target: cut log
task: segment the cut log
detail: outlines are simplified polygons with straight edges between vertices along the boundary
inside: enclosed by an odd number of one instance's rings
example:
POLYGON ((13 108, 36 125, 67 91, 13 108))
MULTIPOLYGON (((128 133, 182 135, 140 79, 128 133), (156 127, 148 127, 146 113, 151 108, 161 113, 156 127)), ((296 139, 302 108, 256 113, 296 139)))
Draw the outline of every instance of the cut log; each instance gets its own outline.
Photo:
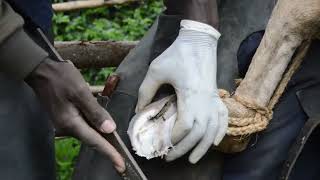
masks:
POLYGON ((55 47, 59 53, 64 59, 72 61, 76 67, 81 69, 86 68, 92 68, 115 67, 119 65, 127 54, 128 54, 130 50, 136 46, 137 42, 135 41, 92 41, 88 42, 76 41, 70 41, 68 42, 55 42, 55 47))
POLYGON ((75 1, 59 3, 56 3, 52 5, 54 11, 57 12, 66 11, 70 11, 88 8, 93 8, 105 6, 109 6, 123 4, 136 1, 138 0, 135 0, 96 0, 85 0, 81 1, 75 1))

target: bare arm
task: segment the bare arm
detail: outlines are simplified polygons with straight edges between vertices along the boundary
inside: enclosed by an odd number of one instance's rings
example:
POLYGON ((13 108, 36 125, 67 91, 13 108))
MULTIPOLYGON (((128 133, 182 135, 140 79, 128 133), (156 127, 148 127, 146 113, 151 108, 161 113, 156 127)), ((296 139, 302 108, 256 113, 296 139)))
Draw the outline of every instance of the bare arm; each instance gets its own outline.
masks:
POLYGON ((217 29, 218 29, 218 18, 217 1, 215 0, 164 0, 164 3, 167 9, 166 14, 178 15, 176 14, 183 15, 183 19, 187 19, 202 22, 210 25, 217 29))

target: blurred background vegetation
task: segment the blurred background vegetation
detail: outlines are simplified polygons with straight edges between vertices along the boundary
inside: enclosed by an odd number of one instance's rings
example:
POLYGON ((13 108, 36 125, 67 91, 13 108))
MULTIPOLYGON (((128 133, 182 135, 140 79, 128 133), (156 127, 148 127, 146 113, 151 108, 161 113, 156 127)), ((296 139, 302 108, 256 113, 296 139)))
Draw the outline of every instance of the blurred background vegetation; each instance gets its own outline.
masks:
MULTIPOLYGON (((64 41, 81 40, 85 41, 96 40, 139 40, 152 24, 158 14, 162 11, 163 7, 162 1, 158 0, 141 0, 140 2, 116 6, 106 8, 106 7, 82 10, 64 13, 56 13, 53 18, 53 28, 56 41, 64 41)), ((56 154, 57 176, 57 180, 70 180, 73 170, 73 166, 74 164, 80 149, 80 142, 72 138, 66 138, 68 139, 56 140, 55 147, 56 154)), ((87 69, 81 70, 82 73, 87 82, 92 85, 102 85, 109 74, 115 70, 114 66, 109 68, 97 69, 87 69)), ((54 2, 63 2, 63 0, 54 0, 54 2)))

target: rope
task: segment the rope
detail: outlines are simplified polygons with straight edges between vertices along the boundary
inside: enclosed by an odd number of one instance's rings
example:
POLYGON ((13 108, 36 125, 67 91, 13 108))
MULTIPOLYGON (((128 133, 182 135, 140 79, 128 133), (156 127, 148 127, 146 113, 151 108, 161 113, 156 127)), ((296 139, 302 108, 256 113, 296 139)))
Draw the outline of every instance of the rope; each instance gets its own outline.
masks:
MULTIPOLYGON (((286 88, 288 83, 293 75, 300 66, 305 56, 310 45, 310 41, 305 41, 299 48, 296 55, 293 59, 291 64, 279 83, 267 107, 260 107, 254 104, 252 104, 238 96, 232 96, 232 98, 254 113, 249 117, 229 117, 229 126, 227 131, 227 135, 232 136, 243 136, 252 134, 263 130, 267 127, 269 123, 272 118, 274 105, 276 105, 286 88)), ((220 90, 219 94, 221 98, 225 99, 226 98, 230 98, 230 94, 224 90, 220 90)))

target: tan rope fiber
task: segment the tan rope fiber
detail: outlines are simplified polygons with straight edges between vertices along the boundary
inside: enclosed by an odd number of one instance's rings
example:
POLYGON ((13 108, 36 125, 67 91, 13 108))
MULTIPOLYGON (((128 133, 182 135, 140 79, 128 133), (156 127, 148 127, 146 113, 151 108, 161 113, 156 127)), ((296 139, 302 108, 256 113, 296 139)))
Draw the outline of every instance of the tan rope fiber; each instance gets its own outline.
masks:
MULTIPOLYGON (((274 107, 279 100, 292 76, 300 66, 308 49, 310 45, 310 41, 305 41, 299 48, 296 55, 293 59, 291 64, 283 76, 272 97, 269 102, 268 107, 260 107, 254 104, 250 104, 249 102, 242 98, 237 96, 232 96, 233 99, 244 106, 248 109, 254 112, 252 116, 248 117, 229 117, 229 125, 227 133, 230 136, 241 136, 248 135, 264 130, 267 126, 272 118, 273 111, 272 111, 274 107)), ((220 97, 225 98, 230 98, 230 94, 223 90, 219 92, 220 97)))

